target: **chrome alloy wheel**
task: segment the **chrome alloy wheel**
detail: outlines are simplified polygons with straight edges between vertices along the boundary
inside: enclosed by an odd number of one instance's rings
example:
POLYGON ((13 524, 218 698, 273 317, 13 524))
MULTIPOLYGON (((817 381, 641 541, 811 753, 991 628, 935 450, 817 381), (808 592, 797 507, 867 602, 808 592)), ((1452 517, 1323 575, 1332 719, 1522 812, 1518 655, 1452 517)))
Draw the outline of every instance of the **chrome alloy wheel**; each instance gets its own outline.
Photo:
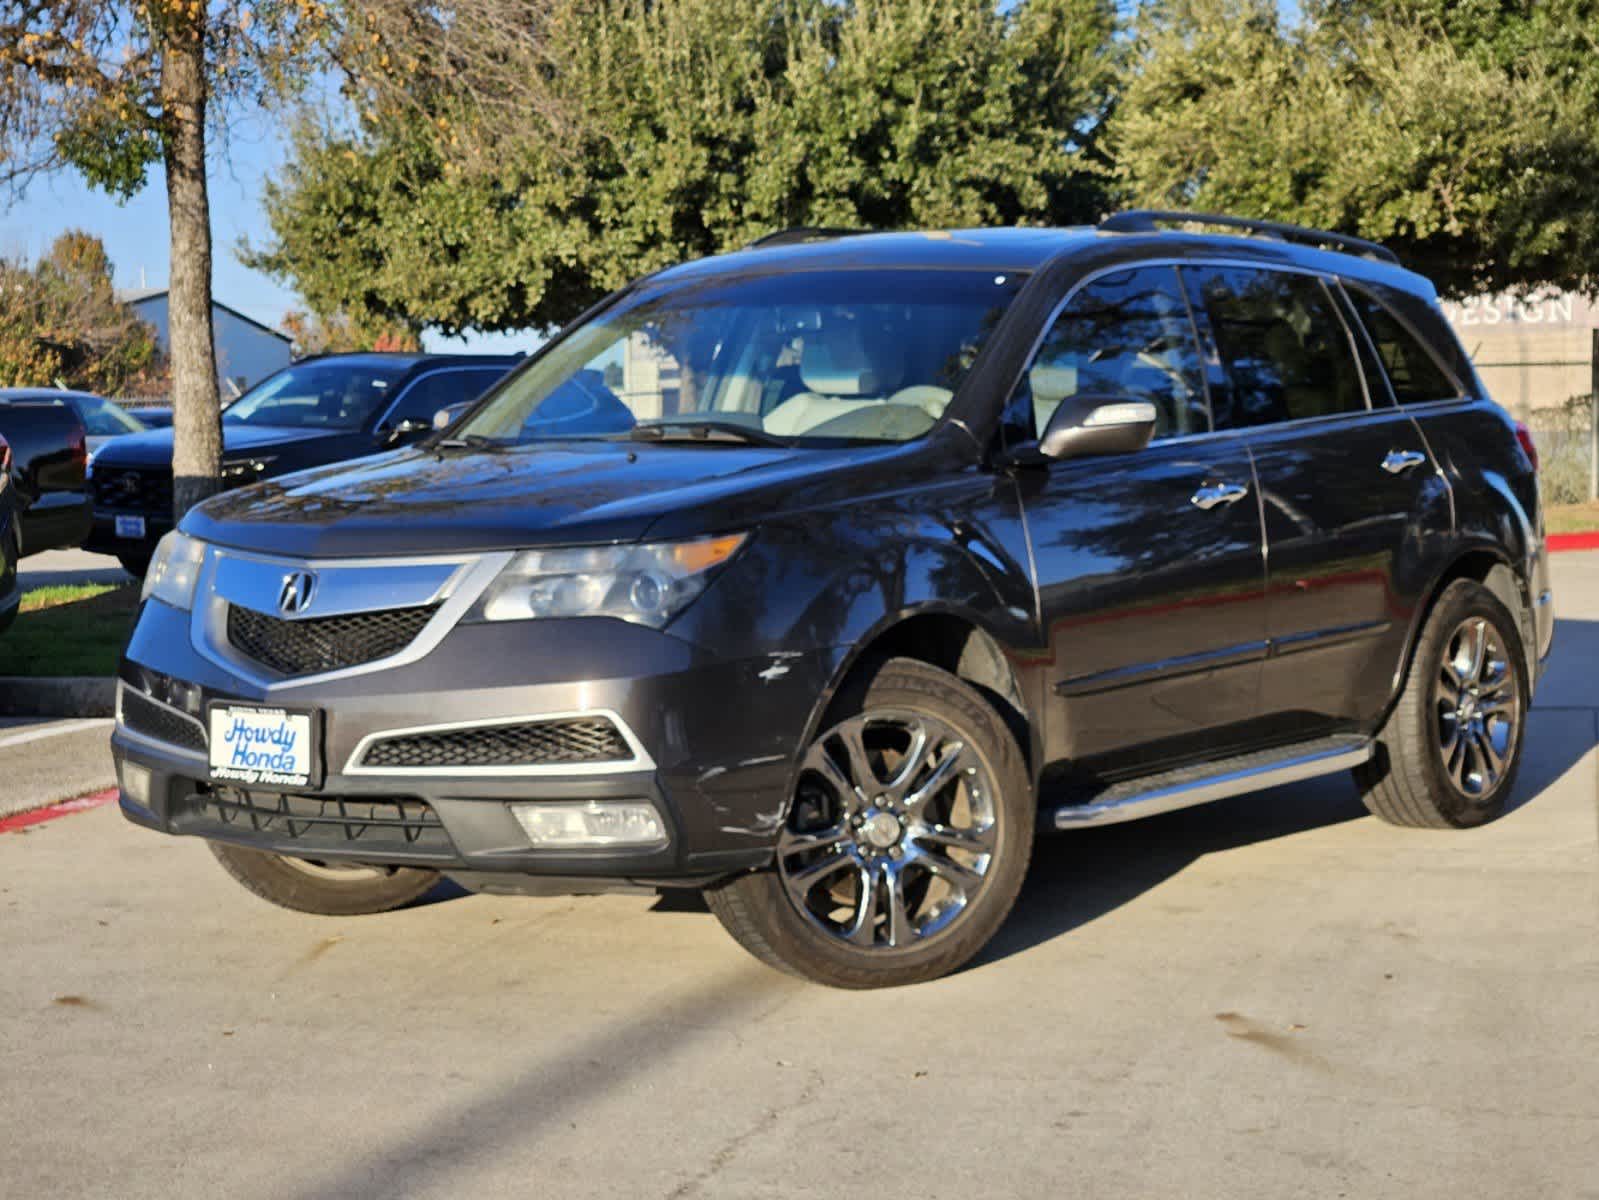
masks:
POLYGON ((865 950, 900 950, 946 931, 975 899, 987 881, 999 835, 992 771, 983 757, 945 722, 921 713, 876 709, 836 724, 813 743, 803 763, 796 798, 776 851, 779 873, 788 899, 812 924, 841 941, 865 950))
POLYGON ((1463 621, 1450 637, 1434 688, 1434 706, 1437 718, 1438 744, 1446 775, 1461 794, 1474 799, 1490 794, 1505 774, 1515 747, 1521 707, 1520 692, 1514 666, 1501 633, 1484 617, 1473 616, 1463 621))

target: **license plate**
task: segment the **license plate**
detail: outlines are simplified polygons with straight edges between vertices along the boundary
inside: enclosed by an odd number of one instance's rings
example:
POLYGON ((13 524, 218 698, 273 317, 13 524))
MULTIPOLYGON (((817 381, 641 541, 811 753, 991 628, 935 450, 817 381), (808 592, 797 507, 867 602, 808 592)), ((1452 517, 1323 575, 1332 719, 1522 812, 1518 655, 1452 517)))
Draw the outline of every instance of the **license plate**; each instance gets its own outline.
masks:
POLYGON ((145 517, 139 516, 129 516, 119 515, 114 518, 115 536, 124 539, 144 539, 146 535, 145 517))
POLYGON ((208 710, 211 779, 246 785, 287 788, 301 788, 315 785, 318 765, 315 713, 303 710, 218 704, 208 710))

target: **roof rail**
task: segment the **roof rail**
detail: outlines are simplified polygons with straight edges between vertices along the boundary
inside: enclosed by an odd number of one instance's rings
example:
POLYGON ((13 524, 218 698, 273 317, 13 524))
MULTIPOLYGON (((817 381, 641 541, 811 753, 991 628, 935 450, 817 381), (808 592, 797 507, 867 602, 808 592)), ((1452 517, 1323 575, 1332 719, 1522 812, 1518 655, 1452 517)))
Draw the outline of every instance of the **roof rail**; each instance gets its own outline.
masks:
POLYGON ((819 227, 799 226, 772 232, 749 243, 744 249, 765 248, 863 234, 871 231, 851 228, 819 227))
POLYGON ((1281 222, 1206 213, 1165 210, 1129 210, 1105 217, 1097 227, 1105 232, 1156 233, 1160 224, 1202 224, 1237 229, 1260 236, 1301 244, 1332 247, 1370 259, 1398 265, 1400 260, 1393 251, 1378 243, 1357 237, 1281 222))

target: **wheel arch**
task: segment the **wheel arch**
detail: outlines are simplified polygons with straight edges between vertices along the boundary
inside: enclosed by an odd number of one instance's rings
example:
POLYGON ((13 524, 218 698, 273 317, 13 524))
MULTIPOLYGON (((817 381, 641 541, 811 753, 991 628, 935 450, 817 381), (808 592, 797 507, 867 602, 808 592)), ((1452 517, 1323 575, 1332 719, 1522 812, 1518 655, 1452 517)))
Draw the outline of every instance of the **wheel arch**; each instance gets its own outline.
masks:
POLYGON ((1384 721, 1401 694, 1413 662, 1416 647, 1443 591, 1457 580, 1468 579, 1483 585, 1501 601, 1515 618, 1523 647, 1523 666, 1529 680, 1536 676, 1536 636, 1531 624, 1533 617, 1527 581, 1518 571, 1515 562, 1501 547, 1490 543, 1477 543, 1462 548, 1434 577, 1410 624, 1402 657, 1391 682, 1389 702, 1384 711, 1384 721))
POLYGON ((1030 778, 1035 779, 1041 748, 1034 709, 1022 679, 1003 642, 970 613, 943 606, 930 606, 887 617, 856 642, 839 664, 808 718, 800 745, 807 747, 821 730, 850 685, 891 658, 908 658, 942 669, 975 687, 996 711, 1016 739, 1030 778))

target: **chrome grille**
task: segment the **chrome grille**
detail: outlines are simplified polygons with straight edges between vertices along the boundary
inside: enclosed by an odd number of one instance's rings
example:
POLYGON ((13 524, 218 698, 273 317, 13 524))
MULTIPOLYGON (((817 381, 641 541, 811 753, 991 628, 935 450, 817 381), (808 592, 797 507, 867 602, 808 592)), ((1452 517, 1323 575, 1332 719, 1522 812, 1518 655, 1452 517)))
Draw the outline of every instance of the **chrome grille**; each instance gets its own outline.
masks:
POLYGON ((227 640, 239 653, 284 675, 295 676, 331 671, 372 662, 396 654, 409 645, 438 610, 440 604, 287 621, 240 605, 229 604, 227 615, 227 640))
POLYGON ((411 733, 376 739, 363 753, 359 766, 369 768, 451 769, 455 768, 504 767, 625 762, 633 757, 632 750, 613 722, 604 717, 574 717, 509 724, 411 733))

